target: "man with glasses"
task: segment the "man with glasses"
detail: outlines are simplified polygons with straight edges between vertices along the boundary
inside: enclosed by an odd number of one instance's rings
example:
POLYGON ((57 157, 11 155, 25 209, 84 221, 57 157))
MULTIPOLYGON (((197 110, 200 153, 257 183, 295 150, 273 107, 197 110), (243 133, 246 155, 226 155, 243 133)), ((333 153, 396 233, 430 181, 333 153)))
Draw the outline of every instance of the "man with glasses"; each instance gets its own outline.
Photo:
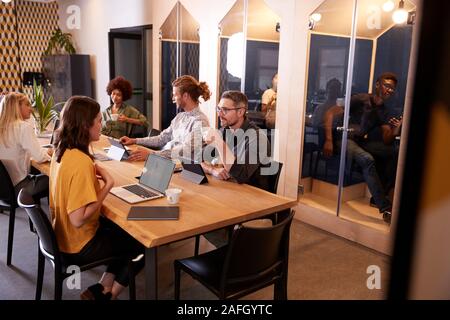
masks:
POLYGON ((210 163, 203 162, 202 166, 205 172, 219 179, 226 180, 233 178, 239 183, 246 183, 267 190, 269 187, 269 180, 267 175, 261 174, 261 168, 270 165, 270 159, 267 151, 271 149, 266 134, 254 124, 248 120, 246 115, 248 107, 248 100, 244 93, 237 91, 227 91, 222 94, 217 110, 220 121, 221 127, 220 131, 210 129, 203 138, 208 145, 204 154, 207 156, 212 154, 213 148, 217 157, 208 159, 210 163))
MULTIPOLYGON (((220 131, 214 129, 210 129, 204 134, 203 138, 207 145, 204 152, 204 160, 209 162, 202 162, 202 166, 205 172, 212 175, 217 178, 223 180, 233 179, 240 183, 246 183, 267 190, 270 188, 268 174, 274 174, 277 168, 271 168, 268 153, 270 146, 267 137, 264 132, 253 123, 249 121, 246 115, 248 107, 248 100, 245 94, 238 91, 227 91, 222 94, 219 104, 216 108, 220 121, 221 127, 220 131), (260 170, 265 167, 265 171, 260 170)), ((222 229, 204 234, 204 237, 216 247, 220 247, 228 243, 227 229, 222 229)))
MULTIPOLYGON (((355 161, 362 169, 364 178, 372 195, 371 201, 379 210, 386 222, 390 222, 391 216, 392 204, 387 195, 389 191, 393 186, 395 180, 397 157, 393 142, 400 133, 402 121, 401 117, 395 118, 390 118, 385 103, 395 92, 398 80, 395 74, 386 71, 377 80, 375 86, 375 94, 362 93, 352 96, 350 106, 349 131, 347 143, 347 162, 355 161)), ((326 156, 331 156, 334 149, 340 152, 342 139, 341 132, 336 130, 338 126, 342 126, 344 107, 336 106, 331 108, 326 112, 324 120, 325 132, 325 141, 322 153, 326 156)))

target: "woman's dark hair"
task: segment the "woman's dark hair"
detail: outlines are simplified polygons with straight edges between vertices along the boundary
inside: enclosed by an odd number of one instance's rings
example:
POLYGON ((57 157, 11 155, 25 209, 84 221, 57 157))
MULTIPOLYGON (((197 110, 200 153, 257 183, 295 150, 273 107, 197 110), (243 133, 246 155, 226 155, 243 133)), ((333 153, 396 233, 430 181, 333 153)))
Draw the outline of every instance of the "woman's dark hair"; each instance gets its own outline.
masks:
POLYGON ((100 106, 96 101, 91 98, 83 96, 72 96, 65 104, 61 112, 61 116, 59 128, 55 132, 55 153, 58 164, 59 163, 66 150, 76 148, 92 158, 89 152, 90 134, 89 130, 93 125, 96 118, 100 111, 100 106))
POLYGON ((199 97, 202 96, 205 102, 210 99, 211 93, 208 86, 206 82, 201 82, 197 81, 194 77, 188 75, 184 75, 172 81, 172 86, 179 88, 181 94, 188 93, 193 101, 198 102, 199 97))
POLYGON ((117 89, 122 92, 122 97, 123 101, 126 101, 131 98, 132 94, 132 86, 130 82, 123 77, 121 76, 117 76, 117 77, 111 80, 108 84, 106 90, 108 95, 111 95, 113 90, 117 89))

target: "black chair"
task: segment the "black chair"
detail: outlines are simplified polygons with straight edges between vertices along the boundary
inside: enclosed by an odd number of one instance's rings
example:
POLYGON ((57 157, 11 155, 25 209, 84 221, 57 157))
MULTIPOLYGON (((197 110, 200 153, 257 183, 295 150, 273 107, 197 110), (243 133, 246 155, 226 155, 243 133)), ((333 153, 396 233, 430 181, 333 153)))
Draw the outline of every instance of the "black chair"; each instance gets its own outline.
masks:
MULTIPOLYGON (((271 168, 276 167, 278 168, 276 173, 272 175, 268 176, 269 181, 268 182, 268 188, 264 190, 276 194, 277 192, 278 185, 279 179, 283 165, 283 163, 275 161, 271 161, 271 168)), ((195 255, 198 255, 199 252, 200 238, 201 235, 196 235, 195 237, 194 252, 195 255)), ((266 219, 270 219, 275 224, 277 220, 277 213, 273 213, 265 217, 266 219)), ((230 239, 233 228, 231 227, 230 226, 228 234, 228 238, 230 239)))
POLYGON ((134 138, 140 138, 147 137, 147 130, 144 126, 132 124, 130 131, 128 135, 129 137, 134 138))
POLYGON ((0 211, 9 211, 9 222, 7 250, 7 266, 11 265, 12 254, 14 233, 15 223, 15 212, 18 206, 16 199, 15 190, 12 182, 10 178, 9 174, 6 169, 1 160, 0 162, 0 179, 3 183, 0 183, 0 211))
POLYGON ((156 129, 151 129, 149 135, 147 136, 151 137, 154 136, 158 136, 161 132, 160 130, 156 129))
POLYGON ((278 168, 277 172, 275 174, 268 176, 269 180, 269 188, 265 191, 268 191, 275 194, 277 193, 279 178, 282 170, 283 164, 283 163, 275 161, 272 161, 271 164, 272 167, 279 166, 276 168, 278 168))
MULTIPOLYGON (((39 245, 38 256, 38 268, 35 300, 40 300, 41 296, 45 264, 45 259, 50 261, 54 269, 55 288, 54 293, 54 300, 62 300, 62 289, 64 279, 72 275, 72 273, 67 273, 66 270, 69 265, 64 260, 63 256, 59 250, 55 234, 51 224, 47 216, 40 206, 35 204, 33 199, 23 188, 19 194, 17 199, 19 206, 25 209, 37 232, 39 245)), ((107 258, 98 260, 88 264, 78 266, 82 272, 101 265, 105 265, 115 260, 125 258, 122 256, 113 256, 107 258)), ((130 277, 129 288, 130 300, 135 300, 135 289, 134 274, 132 268, 132 263, 130 259, 129 269, 130 277)))
POLYGON ((227 245, 200 255, 183 259, 174 260, 175 284, 175 299, 180 300, 180 270, 184 271, 201 283, 220 299, 237 299, 266 287, 274 284, 274 300, 287 300, 287 294, 289 242, 290 227, 294 213, 287 211, 288 215, 278 223, 269 227, 257 228, 241 225, 237 225, 233 231, 230 243, 227 245))
MULTIPOLYGON (((0 212, 9 211, 9 227, 8 234, 7 257, 7 266, 11 265, 13 244, 15 225, 15 211, 18 207, 16 198, 15 189, 11 179, 3 163, 0 160, 0 181, 3 181, 0 186, 0 212)), ((34 201, 38 203, 42 197, 43 198, 48 197, 48 192, 44 191, 33 196, 34 201)), ((32 222, 29 220, 30 231, 35 232, 32 222)))

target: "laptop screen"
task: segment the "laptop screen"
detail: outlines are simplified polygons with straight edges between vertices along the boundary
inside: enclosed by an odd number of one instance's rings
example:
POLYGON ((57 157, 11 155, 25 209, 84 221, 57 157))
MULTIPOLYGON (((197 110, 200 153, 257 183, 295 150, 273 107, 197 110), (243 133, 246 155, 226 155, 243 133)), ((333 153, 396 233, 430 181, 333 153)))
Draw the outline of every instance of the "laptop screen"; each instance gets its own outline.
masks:
POLYGON ((52 134, 50 142, 50 144, 53 144, 55 141, 55 131, 58 129, 60 121, 59 119, 56 119, 54 124, 54 128, 52 134))
POLYGON ((158 191, 164 193, 168 186, 173 173, 174 168, 175 164, 171 160, 154 154, 150 154, 146 161, 145 166, 139 181, 142 184, 148 187, 158 191))

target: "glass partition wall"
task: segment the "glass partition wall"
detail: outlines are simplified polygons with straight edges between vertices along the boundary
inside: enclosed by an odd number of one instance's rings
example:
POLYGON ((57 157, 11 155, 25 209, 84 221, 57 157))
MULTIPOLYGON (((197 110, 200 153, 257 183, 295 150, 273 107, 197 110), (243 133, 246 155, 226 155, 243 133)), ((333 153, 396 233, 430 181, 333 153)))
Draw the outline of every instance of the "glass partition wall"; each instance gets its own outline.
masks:
POLYGON ((248 117, 260 127, 271 129, 275 127, 277 79, 278 65, 279 39, 280 18, 269 8, 263 0, 238 0, 219 24, 219 80, 218 97, 226 90, 237 90, 245 93, 249 100, 249 108, 248 117))
POLYGON ((325 0, 310 16, 309 58, 302 169, 301 183, 304 187, 304 192, 300 197, 301 202, 337 216, 383 231, 390 230, 389 215, 392 211, 393 194, 408 73, 415 6, 407 1, 367 0, 325 0), (403 20, 394 22, 399 5, 405 10, 403 20))
POLYGON ((199 49, 200 44, 199 31, 199 24, 179 1, 178 1, 162 25, 159 33, 161 54, 161 128, 167 128, 172 120, 179 111, 176 106, 172 101, 172 87, 171 83, 178 77, 182 75, 190 75, 198 79, 199 75, 199 49))

